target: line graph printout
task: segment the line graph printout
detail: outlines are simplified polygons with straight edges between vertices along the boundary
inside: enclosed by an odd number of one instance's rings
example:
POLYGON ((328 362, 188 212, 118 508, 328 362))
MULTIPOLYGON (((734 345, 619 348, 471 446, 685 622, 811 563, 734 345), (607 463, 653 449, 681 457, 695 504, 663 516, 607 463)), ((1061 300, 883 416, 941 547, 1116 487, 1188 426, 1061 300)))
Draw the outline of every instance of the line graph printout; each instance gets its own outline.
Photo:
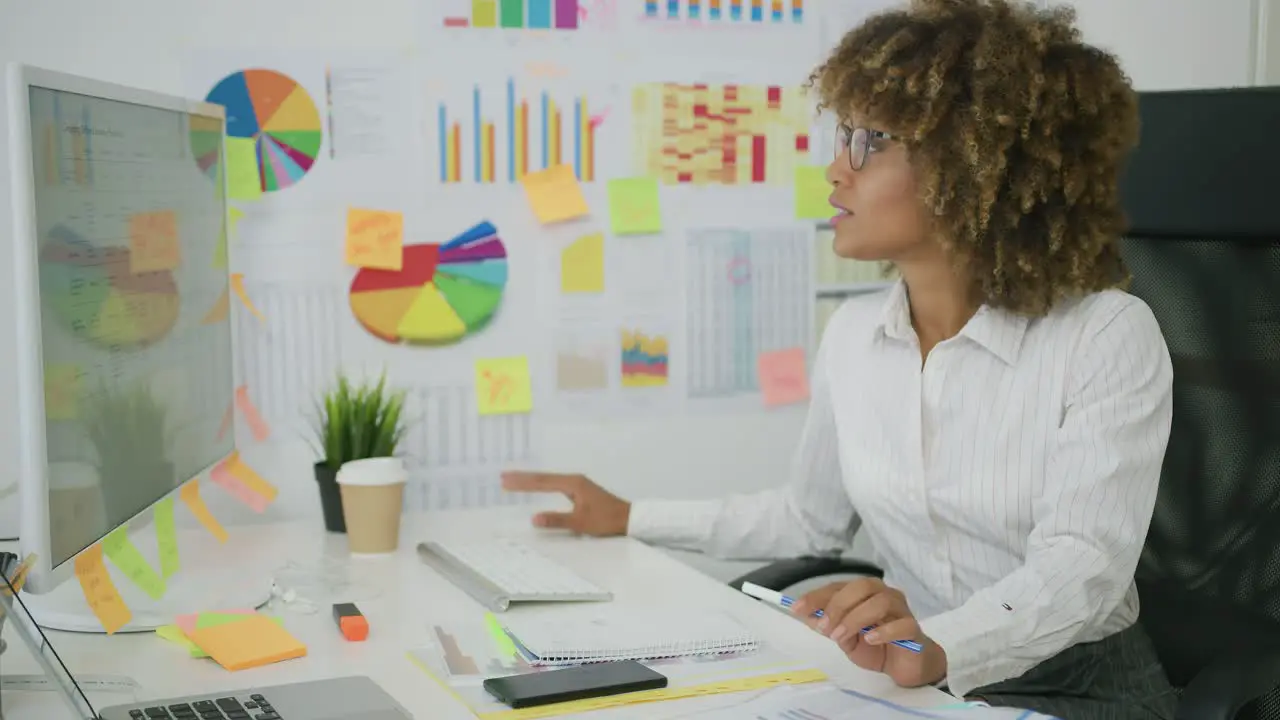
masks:
POLYGON ((785 184, 794 182, 794 167, 809 162, 812 110, 802 88, 759 85, 652 83, 635 86, 632 97, 635 167, 643 175, 659 178, 664 184, 727 185, 756 184, 785 184))
POLYGON ((760 353, 797 348, 810 349, 813 318, 812 233, 801 227, 757 230, 705 229, 691 231, 686 246, 686 295, 687 395, 694 399, 730 398, 757 395, 760 391, 757 368, 760 353))
POLYGON ((435 510, 523 504, 529 500, 527 494, 503 492, 500 486, 500 471, 528 465, 535 459, 532 418, 529 414, 480 415, 477 410, 474 387, 466 384, 421 386, 411 390, 405 407, 409 422, 404 445, 404 456, 411 458, 410 475, 412 487, 405 497, 416 510, 435 510))

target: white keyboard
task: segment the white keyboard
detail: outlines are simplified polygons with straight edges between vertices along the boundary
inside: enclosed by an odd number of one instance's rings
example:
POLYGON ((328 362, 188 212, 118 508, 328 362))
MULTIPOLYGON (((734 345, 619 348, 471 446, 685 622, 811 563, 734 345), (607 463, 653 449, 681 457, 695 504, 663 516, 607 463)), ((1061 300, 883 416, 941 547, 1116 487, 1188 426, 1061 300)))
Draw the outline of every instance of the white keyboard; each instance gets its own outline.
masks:
POLYGON ((497 539, 481 541, 429 541, 418 544, 419 557, 491 610, 504 612, 512 602, 608 601, 612 599, 612 594, 524 544, 514 540, 497 539))

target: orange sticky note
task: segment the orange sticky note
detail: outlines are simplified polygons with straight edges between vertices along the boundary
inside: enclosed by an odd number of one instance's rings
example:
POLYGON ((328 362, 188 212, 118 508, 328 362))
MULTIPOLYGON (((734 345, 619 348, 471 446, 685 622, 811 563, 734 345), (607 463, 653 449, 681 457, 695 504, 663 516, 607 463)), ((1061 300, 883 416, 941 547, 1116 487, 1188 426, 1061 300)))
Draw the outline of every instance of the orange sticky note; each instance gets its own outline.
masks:
POLYGON ((171 210, 135 214, 130 217, 128 227, 130 242, 130 270, 132 274, 176 269, 180 265, 181 259, 177 213, 171 210))
POLYGON ((242 461, 236 452, 231 457, 215 466, 211 472, 210 479, 229 492, 240 501, 258 513, 264 512, 266 508, 278 495, 278 490, 242 461))
POLYGON ((401 212, 354 208, 348 208, 346 238, 346 263, 353 266, 398 271, 402 269, 403 259, 403 216, 401 212))
POLYGON ((758 356, 758 374, 764 402, 766 406, 776 406, 803 402, 809 398, 809 388, 804 350, 800 347, 785 350, 763 353, 758 356))
POLYGON ((188 638, 227 670, 236 671, 305 656, 307 652, 306 646, 277 623, 264 615, 249 615, 242 621, 214 625, 209 627, 197 628, 187 633, 188 638))
POLYGON ((256 308, 250 299, 244 286, 244 278, 242 273, 233 273, 230 277, 230 282, 231 288, 235 291, 243 305, 261 321, 265 323, 265 318, 261 312, 256 308))
POLYGON ((572 167, 566 164, 563 164, 525 175, 521 180, 527 198, 538 220, 544 224, 567 220, 586 215, 590 212, 572 167))
POLYGON ((88 604, 101 623, 108 634, 112 634, 128 623, 132 618, 132 613, 123 600, 114 584, 104 563, 104 552, 101 544, 95 544, 80 553, 74 560, 74 570, 88 604))
POLYGON ((212 514, 200 495, 199 482, 198 478, 193 478, 180 489, 179 496, 199 522, 213 535, 221 542, 225 542, 228 538, 227 532, 220 523, 212 514))
POLYGON ((269 437, 270 431, 269 427, 249 397, 246 385, 240 385, 235 392, 235 403, 245 418, 255 439, 260 442, 265 440, 269 437))
POLYGON ((229 306, 230 289, 229 287, 223 291, 219 298, 206 314, 202 320, 202 324, 214 324, 226 321, 229 315, 229 306))

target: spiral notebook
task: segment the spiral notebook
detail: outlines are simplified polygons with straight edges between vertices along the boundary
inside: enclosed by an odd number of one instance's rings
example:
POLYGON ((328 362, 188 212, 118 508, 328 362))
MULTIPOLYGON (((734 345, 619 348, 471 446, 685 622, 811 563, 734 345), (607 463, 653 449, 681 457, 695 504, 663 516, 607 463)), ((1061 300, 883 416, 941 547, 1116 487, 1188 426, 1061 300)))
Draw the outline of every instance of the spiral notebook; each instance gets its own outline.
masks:
POLYGON ((710 655, 754 651, 759 645, 758 639, 729 616, 719 613, 671 609, 663 610, 643 609, 623 610, 612 606, 607 609, 579 609, 550 617, 532 616, 507 618, 503 628, 522 656, 532 665, 562 665, 621 660, 643 660, 698 655, 710 655))

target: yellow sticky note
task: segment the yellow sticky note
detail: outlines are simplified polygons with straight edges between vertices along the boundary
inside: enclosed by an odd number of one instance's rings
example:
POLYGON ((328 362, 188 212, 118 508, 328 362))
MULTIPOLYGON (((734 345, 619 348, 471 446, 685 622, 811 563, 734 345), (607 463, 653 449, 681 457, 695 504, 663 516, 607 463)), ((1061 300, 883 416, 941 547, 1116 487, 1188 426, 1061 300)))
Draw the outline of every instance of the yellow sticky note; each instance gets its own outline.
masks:
POLYGON ((163 211, 139 213, 130 216, 128 223, 128 230, 130 245, 129 261, 131 274, 177 269, 181 262, 178 217, 176 211, 167 210, 163 211))
POLYGON ((228 218, 224 225, 218 242, 215 249, 212 265, 214 269, 225 269, 228 265, 228 245, 230 238, 238 234, 238 223, 244 216, 244 212, 232 206, 228 211, 228 218))
POLYGON ((199 522, 213 535, 221 542, 225 542, 228 538, 227 532, 220 523, 212 514, 200 495, 199 483, 198 479, 192 479, 181 488, 179 496, 199 522))
POLYGON ((571 165, 563 164, 540 171, 527 174, 521 179, 527 198, 538 220, 544 224, 567 220, 588 215, 589 209, 571 165))
POLYGON ((250 299, 244 285, 244 278, 242 273, 233 273, 230 277, 230 283, 231 289, 235 291, 242 304, 261 321, 265 323, 265 317, 254 305, 250 299))
POLYGON ((659 187, 656 179, 643 177, 610 180, 608 184, 609 207, 612 232, 617 235, 659 233, 662 229, 662 221, 659 197, 659 187))
POLYGON ((525 413, 532 411, 533 402, 530 376, 527 356, 476 360, 475 365, 475 382, 478 412, 483 415, 525 413))
POLYGON ((81 373, 77 366, 68 364, 55 364, 46 366, 44 379, 45 401, 45 412, 50 420, 72 420, 78 417, 78 400, 80 392, 81 373))
POLYGON ((107 557, 136 585, 154 599, 159 599, 164 596, 166 589, 165 581, 149 564, 128 536, 127 526, 120 526, 105 537, 102 542, 102 547, 107 557))
POLYGON ((227 670, 236 671, 307 655, 307 647, 276 622, 266 616, 254 614, 240 621, 197 628, 187 633, 189 639, 227 670))
POLYGON ((228 197, 235 200, 258 200, 263 194, 256 140, 252 138, 228 137, 226 141, 227 189, 228 197))
POLYGON ((95 544, 80 553, 74 560, 74 570, 87 603, 108 634, 112 634, 128 623, 132 619, 132 615, 111 578, 103 559, 103 548, 101 544, 95 544))
POLYGON ((829 219, 835 214, 829 202, 832 186, 826 181, 826 166, 799 166, 795 168, 794 189, 794 197, 795 215, 797 219, 829 219))
POLYGON ((595 233, 578 239, 561 252, 561 289, 563 293, 599 293, 604 291, 604 234, 595 233))
POLYGON ((400 271, 403 265, 403 244, 404 222, 402 212, 355 208, 348 208, 346 238, 346 263, 351 266, 400 271))
POLYGON ((156 534, 161 573, 164 578, 172 577, 180 568, 180 563, 175 524, 173 498, 165 497, 156 504, 153 511, 153 522, 156 534))

